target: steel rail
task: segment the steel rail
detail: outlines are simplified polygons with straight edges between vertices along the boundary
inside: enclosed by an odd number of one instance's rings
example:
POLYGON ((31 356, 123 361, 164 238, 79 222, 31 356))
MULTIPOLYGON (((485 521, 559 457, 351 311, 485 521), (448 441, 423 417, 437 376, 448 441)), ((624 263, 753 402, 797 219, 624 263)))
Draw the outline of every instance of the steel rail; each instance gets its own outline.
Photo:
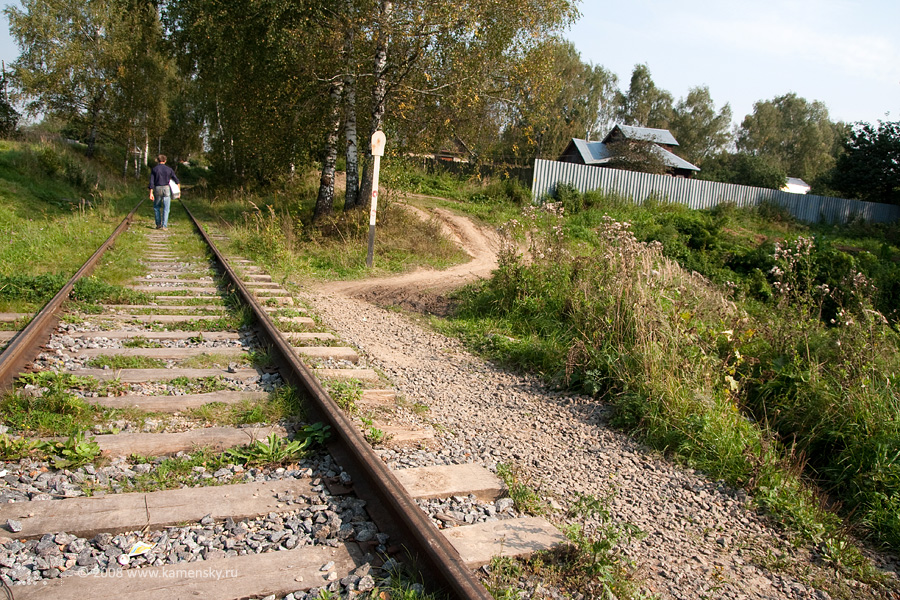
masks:
POLYGON ((300 386, 311 398, 313 411, 329 425, 338 437, 338 443, 329 443, 329 451, 352 476, 354 492, 367 502, 367 509, 380 528, 396 538, 409 541, 405 548, 430 577, 429 584, 441 588, 462 600, 492 600, 491 596, 474 575, 465 565, 455 548, 425 515, 395 476, 373 451, 354 425, 324 389, 314 375, 299 358, 262 306, 240 279, 183 201, 183 206, 199 232, 211 249, 233 287, 252 310, 259 325, 261 334, 274 350, 284 379, 300 386))
POLYGON ((58 313, 77 281, 91 273, 107 250, 111 247, 120 234, 128 228, 136 212, 144 202, 143 198, 130 212, 107 239, 43 308, 39 311, 35 317, 11 342, 0 356, 0 393, 12 387, 15 378, 36 356, 40 347, 47 343, 53 330, 59 321, 58 313))

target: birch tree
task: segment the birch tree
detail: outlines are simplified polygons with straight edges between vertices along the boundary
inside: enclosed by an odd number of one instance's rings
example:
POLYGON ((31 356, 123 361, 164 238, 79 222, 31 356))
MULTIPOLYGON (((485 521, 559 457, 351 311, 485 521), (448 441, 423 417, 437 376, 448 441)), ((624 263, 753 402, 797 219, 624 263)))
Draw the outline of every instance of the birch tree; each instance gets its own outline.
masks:
POLYGON ((717 112, 707 87, 692 87, 685 98, 680 99, 673 111, 669 126, 671 132, 679 143, 676 152, 691 162, 700 163, 705 159, 725 151, 734 139, 731 133, 732 111, 727 103, 717 112))
POLYGON ((104 120, 114 87, 133 48, 123 4, 115 0, 94 0, 88 3, 81 0, 21 0, 22 7, 10 6, 4 9, 10 23, 10 32, 21 49, 21 55, 11 66, 15 83, 26 100, 29 113, 57 116, 68 122, 84 124, 88 157, 93 156, 98 135, 107 124, 104 120))

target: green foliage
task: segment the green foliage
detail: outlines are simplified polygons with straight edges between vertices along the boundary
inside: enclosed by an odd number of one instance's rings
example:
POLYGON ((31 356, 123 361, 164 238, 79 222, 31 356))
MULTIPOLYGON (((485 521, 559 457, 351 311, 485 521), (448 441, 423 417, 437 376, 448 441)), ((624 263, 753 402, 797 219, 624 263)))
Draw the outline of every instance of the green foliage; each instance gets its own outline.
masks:
POLYGON ((81 278, 75 285, 70 296, 72 300, 89 304, 145 304, 149 303, 151 295, 133 290, 124 286, 114 285, 102 280, 95 276, 81 278))
POLYGON ((509 94, 515 100, 509 108, 511 124, 502 129, 503 154, 521 163, 535 156, 556 159, 572 138, 597 138, 605 134, 608 123, 613 121, 616 102, 617 76, 599 65, 584 62, 572 43, 561 39, 550 38, 537 46, 523 58, 523 63, 513 72, 509 94))
MULTIPOLYGON (((650 444, 714 476, 756 492, 758 501, 811 541, 829 547, 841 569, 860 570, 853 550, 843 542, 840 518, 823 510, 814 490, 797 475, 801 472, 828 487, 862 525, 879 524, 869 532, 896 549, 898 540, 893 507, 900 461, 900 410, 893 384, 900 372, 900 337, 870 303, 878 298, 862 269, 896 267, 868 251, 845 253, 833 239, 849 240, 852 230, 823 227, 816 238, 789 222, 764 220, 759 212, 724 206, 712 211, 691 211, 675 205, 652 203, 639 207, 593 198, 589 201, 563 189, 562 201, 582 208, 563 221, 558 215, 530 221, 528 257, 504 252, 494 278, 464 293, 454 326, 476 348, 509 363, 604 398, 616 407, 615 423, 637 431, 650 444), (620 221, 603 215, 598 206, 622 216, 620 221)), ((888 237, 867 239, 861 234, 854 243, 874 248, 887 259, 896 252, 888 237)), ((876 228, 867 234, 886 235, 876 228)))
POLYGON ((15 110, 10 102, 8 90, 9 77, 5 71, 0 74, 0 137, 8 138, 15 133, 19 119, 21 115, 15 110))
POLYGON ((793 93, 789 93, 771 100, 755 102, 753 113, 745 116, 737 136, 737 148, 739 152, 768 158, 781 171, 792 177, 813 181, 820 175, 829 171, 834 164, 842 130, 840 126, 830 121, 827 107, 820 101, 809 102, 793 93))
POLYGON ((524 570, 517 560, 509 557, 496 556, 491 559, 489 567, 489 575, 483 583, 488 591, 495 600, 518 600, 518 587, 515 585, 523 574, 524 570))
POLYGON ((363 388, 360 380, 334 380, 327 382, 328 393, 341 409, 351 414, 355 414, 358 410, 357 403, 361 400, 363 393, 363 388))
MULTIPOLYGON (((321 219, 315 228, 304 225, 312 215, 315 190, 299 183, 271 190, 268 196, 248 195, 246 200, 232 202, 213 197, 195 201, 191 208, 201 219, 220 227, 223 218, 234 225, 228 231, 232 239, 231 249, 266 265, 270 273, 276 273, 286 278, 310 275, 329 278, 351 278, 371 273, 365 264, 368 229, 368 212, 355 210, 339 212, 333 217, 321 219)), ((387 192, 380 197, 375 254, 375 269, 380 273, 402 272, 418 265, 437 267, 446 266, 464 260, 466 255, 442 235, 437 221, 426 222, 397 204, 393 193, 387 192)))
POLYGON ((848 138, 844 143, 844 153, 839 156, 836 164, 828 179, 828 184, 844 196, 874 202, 900 204, 900 121, 879 121, 877 126, 863 122, 856 123, 848 138))
POLYGON ((287 420, 294 421, 301 418, 305 415, 305 409, 302 397, 293 386, 282 386, 271 393, 265 401, 251 401, 245 400, 237 404, 229 404, 218 402, 208 403, 198 408, 187 411, 190 416, 213 423, 232 426, 254 423, 274 423, 287 420))
POLYGON ((95 167, 91 166, 82 158, 75 156, 72 152, 63 151, 51 144, 44 144, 38 148, 36 155, 39 163, 44 172, 47 176, 61 180, 82 191, 89 191, 99 186, 99 175, 95 167))
POLYGON ((65 119, 72 129, 82 132, 87 145, 87 155, 91 157, 100 132, 116 133, 116 120, 125 119, 161 117, 149 108, 160 94, 149 94, 133 85, 137 81, 158 81, 163 95, 166 89, 159 57, 151 57, 159 40, 158 17, 151 4, 139 2, 124 6, 115 0, 100 0, 88 4, 69 0, 53 3, 26 0, 20 5, 6 8, 11 33, 23 50, 12 66, 16 83, 29 102, 28 111, 65 119), (145 35, 149 29, 156 29, 157 36, 145 35))
POLYGON ((17 460, 28 457, 39 458, 49 457, 56 469, 66 469, 75 468, 92 462, 102 453, 94 438, 86 439, 82 433, 74 435, 63 441, 49 441, 33 440, 22 437, 16 438, 5 434, 0 434, 0 460, 17 460))
POLYGON ((126 348, 159 348, 164 347, 163 343, 150 341, 145 336, 137 336, 123 340, 122 345, 126 348))
POLYGON ((690 89, 686 98, 682 98, 675 106, 668 128, 679 143, 676 153, 696 165, 704 160, 725 150, 732 140, 731 128, 732 114, 730 106, 726 103, 717 114, 708 87, 699 86, 690 89))
POLYGON ((701 171, 697 175, 698 179, 773 189, 781 189, 787 182, 787 172, 767 155, 755 155, 741 152, 737 153, 722 152, 707 158, 700 163, 701 171))
POLYGON ((618 102, 619 108, 619 120, 626 125, 667 129, 673 114, 673 97, 669 92, 657 87, 646 64, 638 64, 634 67, 627 92, 619 94, 618 102))
POLYGON ((0 410, 3 416, 3 423, 15 430, 25 432, 34 432, 40 435, 72 435, 91 426, 102 413, 98 408, 85 402, 82 398, 70 392, 70 388, 96 388, 96 381, 88 379, 49 371, 25 374, 16 379, 18 387, 28 384, 36 386, 34 391, 19 390, 8 393, 0 401, 0 410))
MULTIPOLYGON (((0 275, 0 301, 19 302, 26 302, 38 305, 46 304, 70 278, 63 274, 17 275, 0 275)), ((83 277, 77 281, 70 297, 74 300, 92 304, 104 303, 113 304, 127 304, 138 303, 147 299, 147 295, 121 286, 111 285, 93 277, 83 277)))
POLYGON ((77 434, 64 441, 52 441, 42 444, 41 449, 50 456, 55 468, 60 469, 76 468, 94 461, 101 453, 99 445, 93 438, 85 439, 84 434, 77 434))
POLYGON ((372 418, 371 417, 361 416, 361 420, 364 426, 363 434, 365 438, 371 445, 375 446, 379 445, 385 441, 387 437, 384 431, 376 427, 372 418))
POLYGON ((399 160, 394 160, 384 165, 381 176, 381 182, 387 187, 395 190, 438 197, 460 199, 464 196, 465 179, 437 168, 433 171, 427 171, 409 161, 399 160))
POLYGON ((169 385, 178 387, 185 391, 185 393, 206 393, 230 389, 229 383, 221 377, 218 376, 195 379, 188 378, 184 376, 180 376, 169 381, 169 385))
POLYGON ((566 515, 575 522, 564 529, 570 543, 549 551, 539 552, 524 560, 495 557, 486 571, 485 586, 496 600, 516 600, 534 587, 543 591, 549 586, 579 594, 587 598, 644 598, 635 580, 635 571, 632 565, 622 559, 619 547, 640 538, 641 532, 634 526, 612 522, 609 507, 609 497, 599 498, 580 494, 566 515))
POLYGON ((257 440, 252 444, 243 448, 229 449, 226 454, 231 458, 249 465, 270 465, 283 464, 305 457, 310 447, 316 444, 323 444, 329 436, 330 427, 321 423, 306 426, 296 432, 293 440, 287 441, 273 432, 266 441, 257 440))
POLYGON ((19 437, 12 437, 4 433, 0 435, 0 460, 9 461, 14 461, 31 456, 37 452, 41 446, 40 441, 19 437))
POLYGON ((520 468, 503 463, 497 463, 497 473, 506 486, 508 496, 513 500, 515 509, 519 512, 534 515, 540 515, 547 512, 547 504, 530 485, 530 479, 524 475, 520 468))
POLYGON ((611 523, 611 515, 609 509, 609 498, 601 498, 585 495, 579 495, 576 501, 569 510, 569 516, 581 520, 565 528, 565 533, 574 546, 570 549, 568 578, 584 581, 592 593, 607 598, 616 598, 623 592, 635 592, 629 585, 622 583, 628 581, 627 577, 628 569, 616 551, 619 544, 626 544, 641 535, 641 531, 633 525, 611 523))
POLYGON ((53 297, 65 283, 68 278, 63 275, 0 275, 0 300, 9 301, 20 301, 38 304, 43 304, 53 297))
MULTIPOLYGON (((225 453, 214 453, 206 449, 199 449, 191 454, 177 457, 167 457, 160 460, 132 455, 130 459, 132 463, 154 463, 154 467, 149 473, 136 475, 132 478, 127 478, 117 482, 122 487, 121 492, 147 492, 168 489, 175 489, 187 486, 195 486, 199 484, 218 485, 217 479, 198 479, 195 467, 202 467, 207 471, 215 471, 230 464, 230 457, 225 453)), ((106 491, 114 491, 110 486, 106 491)))
POLYGON ((85 366, 89 368, 129 369, 154 369, 165 368, 166 364, 165 360, 142 356, 133 356, 114 354, 112 355, 102 355, 94 357, 85 362, 85 366))

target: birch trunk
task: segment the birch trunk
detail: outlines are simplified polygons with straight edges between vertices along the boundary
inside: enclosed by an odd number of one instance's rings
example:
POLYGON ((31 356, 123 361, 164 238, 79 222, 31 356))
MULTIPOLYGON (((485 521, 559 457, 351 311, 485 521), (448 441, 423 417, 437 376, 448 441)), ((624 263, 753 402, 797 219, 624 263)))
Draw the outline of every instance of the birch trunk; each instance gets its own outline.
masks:
MULTIPOLYGON (((344 211, 361 205, 359 190, 359 168, 356 107, 356 79, 354 55, 354 27, 348 25, 346 29, 344 50, 347 61, 347 74, 344 80, 344 93, 346 110, 344 134, 346 142, 346 183, 344 211)), ((348 0, 348 14, 353 14, 353 0, 348 0)))
POLYGON ((346 151, 346 177, 345 210, 359 206, 361 202, 359 190, 359 165, 356 112, 356 80, 354 75, 348 75, 345 81, 345 101, 347 108, 345 127, 346 151))
MULTIPOLYGON (((393 8, 393 0, 382 0, 379 27, 379 36, 375 53, 372 123, 369 137, 383 128, 383 120, 386 108, 386 102, 387 80, 385 75, 387 64, 389 33, 389 24, 393 8)), ((367 204, 372 194, 372 162, 370 155, 366 161, 362 179, 362 188, 360 192, 360 204, 367 204)))
POLYGON ((335 165, 338 151, 337 147, 341 122, 341 95, 343 87, 342 79, 338 79, 331 86, 330 94, 331 102, 331 126, 327 137, 319 190, 313 216, 314 223, 324 216, 333 215, 335 165))

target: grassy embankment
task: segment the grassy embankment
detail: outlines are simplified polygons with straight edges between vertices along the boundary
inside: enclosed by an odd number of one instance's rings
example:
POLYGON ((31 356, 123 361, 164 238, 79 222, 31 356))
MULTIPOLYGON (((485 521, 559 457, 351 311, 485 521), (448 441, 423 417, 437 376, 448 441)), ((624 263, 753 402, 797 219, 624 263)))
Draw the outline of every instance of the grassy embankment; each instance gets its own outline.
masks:
MULTIPOLYGON (((0 141, 0 241, 0 307, 0 311, 31 312, 38 310, 102 243, 141 198, 140 188, 108 174, 103 168, 87 160, 78 152, 60 143, 0 141)), ((111 295, 112 290, 95 280, 87 280, 79 285, 77 296, 90 300, 111 295)), ((119 262, 109 270, 111 278, 132 268, 135 258, 119 262)), ((138 241, 132 236, 124 236, 117 246, 117 252, 124 254, 138 241)))
POLYGON ((650 445, 752 492, 760 505, 817 546, 824 557, 849 570, 863 569, 866 562, 848 540, 839 514, 848 516, 858 531, 896 551, 900 548, 900 413, 895 382, 900 370, 897 302, 900 274, 897 226, 807 227, 768 207, 750 212, 729 207, 695 213, 676 205, 652 203, 639 207, 594 193, 585 197, 567 191, 560 200, 564 211, 526 210, 526 216, 506 225, 510 238, 529 236, 531 246, 527 262, 508 245, 495 278, 463 294, 461 312, 444 328, 465 337, 475 348, 497 359, 603 398, 617 408, 617 423, 638 433, 650 445))

